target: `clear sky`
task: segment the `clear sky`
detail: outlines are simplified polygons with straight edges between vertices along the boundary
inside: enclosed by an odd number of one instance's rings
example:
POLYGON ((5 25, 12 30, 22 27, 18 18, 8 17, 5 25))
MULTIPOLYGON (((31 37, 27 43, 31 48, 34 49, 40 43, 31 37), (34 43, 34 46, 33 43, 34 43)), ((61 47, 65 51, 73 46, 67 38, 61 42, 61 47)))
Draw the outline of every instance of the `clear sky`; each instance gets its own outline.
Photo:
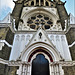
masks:
MULTIPOLYGON (((10 11, 11 13, 14 7, 14 5, 13 0, 0 0, 0 20, 2 20, 10 11)), ((64 2, 67 1, 65 5, 66 9, 69 15, 70 12, 71 13, 73 13, 71 14, 75 16, 75 0, 60 0, 64 2)))

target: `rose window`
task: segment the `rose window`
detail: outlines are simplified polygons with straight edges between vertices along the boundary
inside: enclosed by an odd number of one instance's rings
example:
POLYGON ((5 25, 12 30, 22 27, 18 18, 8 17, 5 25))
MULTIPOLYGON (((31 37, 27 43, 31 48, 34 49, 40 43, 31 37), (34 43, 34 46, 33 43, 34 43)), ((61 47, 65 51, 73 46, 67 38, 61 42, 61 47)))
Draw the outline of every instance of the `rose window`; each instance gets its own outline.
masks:
POLYGON ((27 24, 31 29, 38 29, 40 26, 44 29, 49 29, 53 26, 53 22, 51 18, 46 15, 40 14, 36 14, 38 15, 35 15, 28 19, 27 24))

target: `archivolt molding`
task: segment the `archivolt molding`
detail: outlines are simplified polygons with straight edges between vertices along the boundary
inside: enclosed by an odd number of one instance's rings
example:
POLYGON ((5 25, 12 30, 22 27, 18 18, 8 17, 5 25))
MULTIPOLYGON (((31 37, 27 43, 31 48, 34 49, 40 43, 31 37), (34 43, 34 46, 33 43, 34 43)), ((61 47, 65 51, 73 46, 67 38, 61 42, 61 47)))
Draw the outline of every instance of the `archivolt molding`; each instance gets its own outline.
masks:
POLYGON ((37 42, 39 43, 35 43, 29 46, 28 48, 24 49, 24 50, 21 55, 21 60, 23 61, 27 61, 32 52, 33 52, 38 49, 43 49, 47 51, 52 57, 54 61, 57 61, 62 60, 61 56, 57 50, 51 46, 47 44, 42 42, 37 42))
POLYGON ((46 54, 42 52, 37 52, 39 53, 34 54, 30 62, 31 64, 32 62, 36 57, 38 54, 43 54, 45 57, 49 62, 50 63, 51 62, 49 58, 46 54))
MULTIPOLYGON (((40 8, 36 7, 33 9, 34 8, 30 8, 33 10, 30 10, 22 16, 20 17, 23 19, 27 17, 28 18, 35 14, 39 14, 37 13, 43 14, 47 14, 49 16, 50 14, 50 16, 54 21, 60 18, 55 14, 50 11, 49 12, 49 8, 48 10, 45 8, 40 8)), ((25 19, 25 21, 26 21, 26 20, 25 19)))

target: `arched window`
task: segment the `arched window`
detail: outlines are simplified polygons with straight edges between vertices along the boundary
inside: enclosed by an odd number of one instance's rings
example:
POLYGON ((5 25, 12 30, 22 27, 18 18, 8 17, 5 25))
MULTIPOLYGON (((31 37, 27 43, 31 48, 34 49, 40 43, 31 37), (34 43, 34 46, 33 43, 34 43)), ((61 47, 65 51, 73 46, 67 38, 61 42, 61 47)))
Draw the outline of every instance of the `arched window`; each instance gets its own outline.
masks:
POLYGON ((36 0, 36 5, 39 6, 39 0, 36 0))
POLYGON ((46 0, 46 6, 49 6, 49 4, 46 0))
POLYGON ((44 4, 44 1, 42 0, 41 1, 41 6, 45 5, 44 4))
POLYGON ((43 0, 40 1, 43 2, 43 0))
POLYGON ((32 1, 31 4, 31 6, 34 6, 34 1, 32 1))

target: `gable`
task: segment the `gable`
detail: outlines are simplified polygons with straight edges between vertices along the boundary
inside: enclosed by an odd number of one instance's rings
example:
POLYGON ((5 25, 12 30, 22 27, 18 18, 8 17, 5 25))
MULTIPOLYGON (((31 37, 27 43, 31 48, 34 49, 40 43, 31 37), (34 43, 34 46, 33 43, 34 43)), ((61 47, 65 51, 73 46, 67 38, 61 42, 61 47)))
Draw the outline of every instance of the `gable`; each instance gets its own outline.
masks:
POLYGON ((30 41, 27 46, 28 47, 33 44, 36 43, 42 42, 42 43, 46 42, 45 43, 50 45, 50 46, 54 47, 53 43, 49 40, 47 33, 43 30, 41 29, 43 28, 39 28, 37 32, 35 33, 30 41))

